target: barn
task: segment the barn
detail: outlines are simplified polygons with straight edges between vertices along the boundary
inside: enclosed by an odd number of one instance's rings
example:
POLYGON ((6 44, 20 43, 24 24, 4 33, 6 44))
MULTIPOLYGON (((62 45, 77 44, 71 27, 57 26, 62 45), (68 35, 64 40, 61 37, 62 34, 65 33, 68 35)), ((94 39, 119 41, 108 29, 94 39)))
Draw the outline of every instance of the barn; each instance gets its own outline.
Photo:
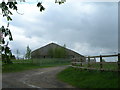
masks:
POLYGON ((51 43, 47 45, 37 49, 31 52, 31 58, 36 58, 34 59, 38 58, 36 59, 41 58, 53 58, 53 55, 52 57, 49 51, 52 50, 54 50, 54 52, 56 48, 60 48, 65 50, 66 54, 66 57, 64 58, 78 58, 82 61, 86 61, 85 57, 82 55, 72 50, 68 49, 64 47, 54 43, 51 43))

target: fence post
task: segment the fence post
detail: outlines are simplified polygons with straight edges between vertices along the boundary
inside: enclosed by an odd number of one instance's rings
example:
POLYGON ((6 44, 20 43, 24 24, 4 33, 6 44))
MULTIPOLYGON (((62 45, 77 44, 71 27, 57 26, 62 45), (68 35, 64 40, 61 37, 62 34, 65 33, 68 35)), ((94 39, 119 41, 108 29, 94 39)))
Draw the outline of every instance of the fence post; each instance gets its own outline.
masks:
POLYGON ((120 82, 120 53, 118 53, 118 88, 120 88, 120 84, 119 86, 120 82))
POLYGON ((77 59, 75 57, 75 67, 76 65, 77 59))
POLYGON ((90 67, 90 57, 88 55, 88 67, 90 67))
POLYGON ((100 69, 104 68, 103 67, 102 62, 102 56, 100 54, 100 69))
POLYGON ((72 66, 74 66, 75 65, 74 61, 75 63, 75 58, 73 58, 72 63, 73 61, 72 66))
POLYGON ((82 68, 82 59, 80 59, 80 65, 82 68))
POLYGON ((120 53, 118 53, 118 71, 120 71, 120 53))
POLYGON ((94 57, 95 62, 96 62, 96 58, 94 57))

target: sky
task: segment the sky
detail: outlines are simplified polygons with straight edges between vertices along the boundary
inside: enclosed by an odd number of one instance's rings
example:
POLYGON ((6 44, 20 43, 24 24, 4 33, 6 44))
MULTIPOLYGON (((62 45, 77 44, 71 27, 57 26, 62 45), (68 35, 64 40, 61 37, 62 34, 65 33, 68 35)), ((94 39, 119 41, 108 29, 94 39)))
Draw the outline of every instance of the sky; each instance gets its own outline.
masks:
MULTIPOLYGON (((14 11, 13 12, 12 19, 14 19, 10 23, 10 27, 13 37, 14 40, 9 43, 9 45, 14 55, 15 54, 16 56, 16 51, 18 48, 22 57, 25 54, 27 45, 32 49, 32 51, 48 44, 52 42, 58 44, 62 46, 66 43, 66 47, 79 53, 86 56, 102 55, 107 54, 114 54, 118 52, 118 3, 116 2, 82 2, 79 0, 66 0, 68 1, 61 5, 54 3, 54 0, 36 0, 36 2, 32 2, 20 3, 18 5, 18 13, 14 11), (36 7, 37 1, 42 1, 43 6, 45 7, 45 11, 41 12, 40 12, 38 7, 36 7)), ((6 19, 0 16, 1 21, 3 22, 0 22, 0 26, 3 25, 7 26, 6 21, 6 19)))

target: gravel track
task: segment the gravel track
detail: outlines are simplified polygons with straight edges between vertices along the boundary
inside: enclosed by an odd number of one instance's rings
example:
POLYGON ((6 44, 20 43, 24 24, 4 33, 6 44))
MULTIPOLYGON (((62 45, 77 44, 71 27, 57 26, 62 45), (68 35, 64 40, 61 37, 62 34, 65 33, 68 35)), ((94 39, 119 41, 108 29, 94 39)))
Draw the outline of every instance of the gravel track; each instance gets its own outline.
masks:
POLYGON ((66 83, 62 82, 58 80, 57 81, 56 74, 58 73, 67 67, 69 66, 58 66, 58 67, 42 68, 38 69, 28 70, 20 72, 12 73, 6 73, 2 74, 2 88, 74 88, 73 86, 69 85, 66 83))

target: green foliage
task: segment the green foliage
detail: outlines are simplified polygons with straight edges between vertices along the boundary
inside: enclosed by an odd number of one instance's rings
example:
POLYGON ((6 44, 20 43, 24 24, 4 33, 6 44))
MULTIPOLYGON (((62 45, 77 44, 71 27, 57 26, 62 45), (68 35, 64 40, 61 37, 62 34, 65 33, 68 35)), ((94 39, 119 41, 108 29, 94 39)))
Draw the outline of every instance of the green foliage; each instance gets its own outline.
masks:
POLYGON ((59 5, 67 1, 65 0, 55 0, 55 3, 59 3, 59 5))
MULTIPOLYGON (((45 9, 45 8, 42 4, 42 2, 38 2, 37 4, 37 8, 38 6, 40 8, 40 12, 44 11, 45 9)), ((65 0, 60 0, 62 1, 58 0, 55 0, 55 3, 59 3, 59 5, 65 2, 67 1, 65 0)))
POLYGON ((40 1, 39 3, 38 1, 37 7, 39 7, 41 12, 44 10, 45 10, 45 9, 40 1))
POLYGON ((55 54, 55 53, 54 49, 50 48, 48 51, 48 55, 53 58, 55 54))
POLYGON ((10 15, 13 15, 11 11, 10 10, 10 9, 18 11, 17 10, 17 5, 16 7, 17 3, 18 2, 12 1, 14 2, 6 2, 2 1, 4 2, 0 3, 0 9, 1 7, 3 17, 6 17, 7 19, 7 21, 12 21, 12 17, 11 19, 10 15))
MULTIPOLYGON (((2 62, 5 64, 12 64, 12 61, 10 60, 10 56, 5 54, 2 54, 2 62)), ((11 54, 11 56, 12 56, 12 55, 11 54)))
POLYGON ((9 25, 9 21, 12 21, 12 19, 10 15, 12 15, 12 12, 9 10, 12 9, 17 11, 17 5, 16 7, 17 2, 12 1, 14 2, 4 2, 3 0, 1 4, 0 2, 0 9, 2 10, 2 14, 4 18, 5 16, 7 18, 8 24, 6 28, 3 26, 2 25, 0 29, 1 37, 0 35, 1 41, 0 39, 1 46, 0 44, 1 49, 2 49, 0 53, 2 53, 2 61, 7 64, 12 63, 10 60, 10 59, 12 55, 12 53, 8 45, 8 41, 6 45, 5 41, 5 37, 9 36, 7 37, 9 37, 9 41, 12 41, 13 40, 11 32, 9 28, 8 29, 9 25))
POLYGON ((48 50, 48 55, 53 58, 66 58, 67 54, 65 47, 56 47, 55 49, 51 48, 48 50))
POLYGON ((74 70, 76 69, 69 67, 71 68, 68 68, 64 70, 57 75, 57 78, 76 87, 79 88, 118 88, 118 79, 120 79, 120 76, 118 76, 118 72, 103 72, 95 71, 79 70, 74 70))
POLYGON ((12 54, 10 48, 8 46, 8 42, 5 46, 1 46, 1 49, 2 61, 3 62, 6 64, 11 64, 12 62, 11 63, 10 59, 12 56, 12 54))
POLYGON ((10 41, 12 41, 13 40, 12 35, 9 28, 7 27, 6 29, 3 25, 0 29, 0 31, 2 34, 2 39, 1 37, 2 44, 5 44, 5 41, 3 37, 7 37, 8 36, 10 41))
POLYGON ((65 58, 65 52, 64 48, 55 48, 55 56, 53 57, 58 58, 65 58))
POLYGON ((31 50, 28 45, 27 48, 25 56, 26 59, 30 59, 31 57, 31 50))
POLYGON ((20 52, 17 48, 16 52, 17 56, 17 59, 19 59, 20 52))

